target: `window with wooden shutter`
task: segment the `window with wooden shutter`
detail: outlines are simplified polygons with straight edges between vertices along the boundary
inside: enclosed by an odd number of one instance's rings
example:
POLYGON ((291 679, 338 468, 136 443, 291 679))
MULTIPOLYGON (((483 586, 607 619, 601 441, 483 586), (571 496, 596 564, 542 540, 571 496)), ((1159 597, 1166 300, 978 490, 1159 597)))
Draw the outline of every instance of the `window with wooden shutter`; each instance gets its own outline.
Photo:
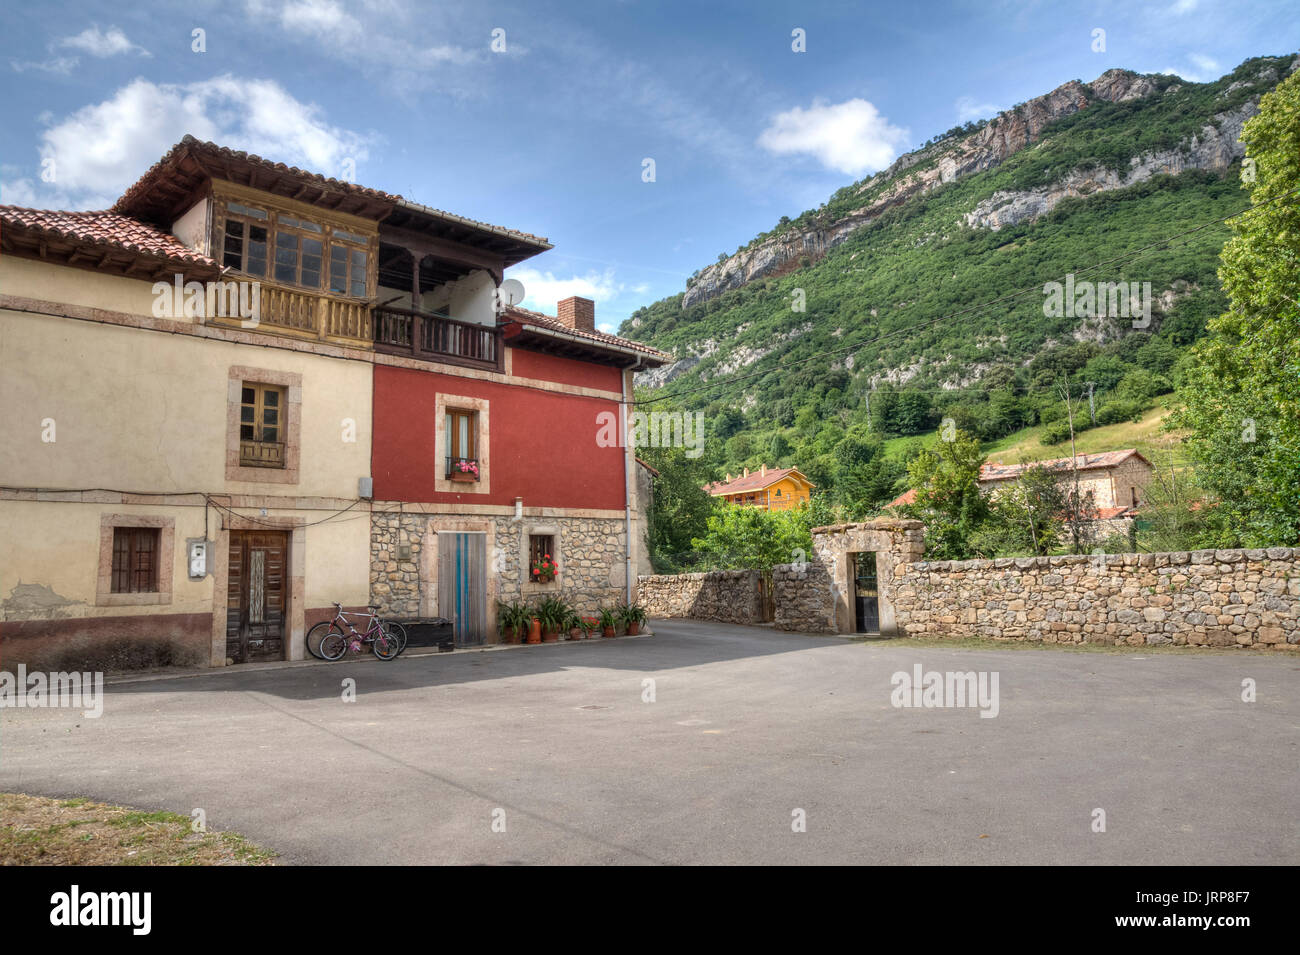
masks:
POLYGON ((111 576, 111 593, 158 593, 158 574, 159 528, 145 528, 122 527, 113 530, 113 558, 111 576))
POLYGON ((284 387, 244 382, 241 389, 240 428, 240 465, 247 467, 285 468, 285 391, 284 387))

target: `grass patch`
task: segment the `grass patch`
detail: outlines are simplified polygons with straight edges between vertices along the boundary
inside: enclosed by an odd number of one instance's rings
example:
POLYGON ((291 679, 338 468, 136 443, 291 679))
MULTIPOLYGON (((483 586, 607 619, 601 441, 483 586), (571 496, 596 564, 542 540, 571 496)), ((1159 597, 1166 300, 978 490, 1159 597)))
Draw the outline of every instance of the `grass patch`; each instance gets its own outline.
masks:
MULTIPOLYGON (((1076 434, 1075 444, 1078 454, 1092 454, 1133 447, 1160 466, 1168 467, 1170 449, 1174 452, 1175 466, 1184 465, 1180 432, 1164 432, 1161 425, 1171 409, 1165 404, 1159 403, 1143 414, 1139 422, 1127 421, 1085 430, 1076 434)), ((1034 461, 1070 456, 1069 440, 1056 445, 1045 445, 1040 441, 1043 425, 1016 432, 987 446, 988 457, 1010 464, 1019 463, 1021 457, 1034 461)), ((1087 412, 1085 404, 1083 411, 1085 421, 1087 412)))
POLYGON ((214 831, 192 832, 190 818, 170 811, 143 811, 97 803, 84 798, 62 800, 22 794, 0 793, 0 865, 270 865, 276 853, 252 844, 236 833, 214 831))

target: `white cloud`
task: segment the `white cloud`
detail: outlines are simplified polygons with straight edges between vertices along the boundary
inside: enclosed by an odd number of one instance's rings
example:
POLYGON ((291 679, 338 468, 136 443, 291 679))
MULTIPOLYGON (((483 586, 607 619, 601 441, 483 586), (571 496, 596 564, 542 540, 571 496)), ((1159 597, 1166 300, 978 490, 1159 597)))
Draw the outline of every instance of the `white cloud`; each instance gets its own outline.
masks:
POLYGON ((957 99, 954 104, 959 121, 963 123, 991 117, 1002 111, 1000 106, 989 103, 978 103, 974 97, 968 96, 962 96, 957 99))
POLYGON ((384 3, 353 5, 354 13, 340 0, 245 0, 251 18, 277 23, 288 34, 312 41, 318 50, 322 49, 343 60, 359 63, 369 70, 378 65, 409 79, 416 72, 443 64, 464 65, 481 59, 488 48, 489 34, 483 33, 481 50, 472 50, 448 44, 424 45, 411 38, 429 31, 432 26, 429 9, 392 0, 384 3))
POLYGON ((908 138, 907 130, 890 124, 869 101, 856 98, 839 104, 829 104, 819 100, 806 110, 798 107, 776 115, 758 138, 758 145, 776 154, 808 154, 814 156, 825 166, 847 174, 857 175, 887 167, 908 138))
POLYGON ((1198 0, 1178 0, 1169 8, 1169 12, 1176 15, 1182 15, 1194 11, 1198 5, 1198 0))
POLYGON ((1187 59, 1194 65, 1190 68, 1186 67, 1170 67, 1163 70, 1163 74, 1176 75, 1190 82, 1207 82, 1218 79, 1223 72, 1218 61, 1206 55, 1193 53, 1188 55, 1187 59))
POLYGON ((558 302, 571 296, 579 296, 591 299, 597 303, 597 313, 599 317, 601 303, 611 303, 627 290, 626 285, 616 280, 614 270, 608 269, 600 273, 592 271, 584 275, 572 274, 566 277, 557 277, 553 272, 530 268, 511 268, 509 276, 523 283, 526 294, 521 305, 526 308, 554 314, 558 302))
POLYGON ((146 57, 150 55, 147 50, 131 42, 120 28, 113 26, 106 31, 101 31, 98 25, 94 25, 75 35, 63 38, 54 45, 61 48, 71 48, 99 58, 105 58, 135 52, 146 57))
POLYGON ((280 22, 286 29, 341 44, 353 43, 362 37, 361 23, 334 0, 293 0, 284 5, 280 12, 280 22))
POLYGON ((101 103, 85 106, 43 131, 38 149, 41 161, 53 160, 54 183, 33 187, 29 180, 10 181, 6 188, 48 204, 86 208, 104 208, 186 133, 329 175, 341 175, 346 159, 361 163, 368 157, 367 140, 357 133, 328 124, 317 106, 300 102, 274 81, 238 78, 228 75, 186 84, 158 84, 138 78, 101 103))
POLYGON ((11 61, 11 66, 15 72, 24 72, 32 70, 68 75, 79 63, 79 57, 54 57, 43 61, 11 61))

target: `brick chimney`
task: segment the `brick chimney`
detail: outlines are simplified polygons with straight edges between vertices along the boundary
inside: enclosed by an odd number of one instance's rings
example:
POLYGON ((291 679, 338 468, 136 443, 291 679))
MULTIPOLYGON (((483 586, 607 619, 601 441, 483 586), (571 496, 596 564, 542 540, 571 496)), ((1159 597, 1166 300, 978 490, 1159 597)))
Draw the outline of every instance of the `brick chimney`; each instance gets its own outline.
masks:
POLYGON ((559 322, 576 330, 589 331, 595 331, 594 312, 594 301, 586 298, 572 296, 558 302, 557 307, 557 315, 559 322))

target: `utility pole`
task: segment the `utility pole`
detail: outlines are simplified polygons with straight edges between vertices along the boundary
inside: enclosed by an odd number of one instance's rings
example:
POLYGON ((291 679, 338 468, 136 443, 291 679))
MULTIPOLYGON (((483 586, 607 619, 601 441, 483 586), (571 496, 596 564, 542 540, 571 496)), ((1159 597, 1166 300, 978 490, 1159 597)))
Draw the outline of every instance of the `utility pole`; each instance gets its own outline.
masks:
POLYGON ((1073 475, 1073 492, 1067 511, 1067 517, 1070 523, 1071 542, 1074 553, 1079 554, 1081 539, 1079 523, 1082 517, 1082 509, 1080 505, 1080 497, 1078 459, 1073 421, 1073 410, 1068 379, 1061 379, 1060 388, 1065 402, 1070 432, 1071 452, 1071 467, 1073 475))

